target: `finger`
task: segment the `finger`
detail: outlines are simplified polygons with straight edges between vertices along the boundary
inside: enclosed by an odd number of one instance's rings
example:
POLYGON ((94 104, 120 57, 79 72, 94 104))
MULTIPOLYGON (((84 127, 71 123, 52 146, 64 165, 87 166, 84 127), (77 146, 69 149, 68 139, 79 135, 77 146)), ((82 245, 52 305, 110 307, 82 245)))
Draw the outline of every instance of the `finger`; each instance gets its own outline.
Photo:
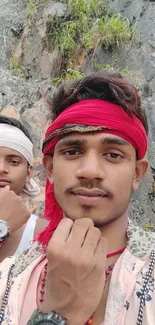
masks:
POLYGON ((83 244, 84 250, 86 254, 90 254, 94 255, 95 251, 96 251, 98 243, 101 237, 101 233, 99 229, 95 227, 92 227, 92 225, 89 229, 85 238, 85 240, 83 244))
POLYGON ((65 218, 61 220, 58 226, 53 234, 52 239, 51 237, 51 242, 58 242, 59 244, 61 243, 65 243, 68 238, 69 235, 72 227, 73 226, 73 222, 72 220, 68 218, 65 218))
POLYGON ((5 188, 6 191, 9 191, 10 190, 10 186, 8 185, 6 185, 5 188))
POLYGON ((5 187, 0 189, 0 193, 3 194, 4 192, 4 194, 9 192, 10 191, 10 187, 11 186, 7 185, 5 187))
POLYGON ((103 237, 101 237, 98 242, 95 252, 95 256, 96 260, 98 266, 100 267, 100 266, 104 268, 102 269, 105 269, 106 259, 107 254, 108 250, 108 243, 107 239, 106 239, 103 237))
POLYGON ((89 229, 89 228, 93 226, 93 221, 91 219, 87 218, 83 218, 81 219, 77 219, 74 223, 69 236, 67 240, 67 243, 69 243, 71 247, 74 247, 74 250, 80 247, 82 247, 83 244, 86 236, 89 229))

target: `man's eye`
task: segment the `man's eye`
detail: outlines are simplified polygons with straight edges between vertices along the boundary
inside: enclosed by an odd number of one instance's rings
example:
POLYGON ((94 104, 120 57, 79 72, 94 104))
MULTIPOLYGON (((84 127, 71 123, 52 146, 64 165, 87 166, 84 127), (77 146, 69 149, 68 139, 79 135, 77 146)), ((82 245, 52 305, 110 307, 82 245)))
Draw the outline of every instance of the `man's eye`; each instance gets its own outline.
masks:
POLYGON ((69 150, 64 151, 64 155, 69 156, 73 156, 81 154, 79 153, 81 152, 75 149, 71 149, 69 150))
POLYGON ((19 165, 19 161, 15 160, 11 160, 9 162, 13 165, 17 165, 15 166, 19 165))
POLYGON ((104 154, 104 156, 105 156, 112 159, 118 159, 116 160, 121 159, 123 158, 123 155, 117 153, 112 152, 104 154))

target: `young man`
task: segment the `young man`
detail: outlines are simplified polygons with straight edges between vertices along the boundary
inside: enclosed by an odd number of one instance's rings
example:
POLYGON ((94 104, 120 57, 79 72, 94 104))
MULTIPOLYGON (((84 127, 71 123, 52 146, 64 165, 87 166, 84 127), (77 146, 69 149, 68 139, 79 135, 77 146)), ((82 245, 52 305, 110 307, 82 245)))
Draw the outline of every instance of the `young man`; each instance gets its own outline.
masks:
POLYGON ((48 227, 39 235, 38 240, 42 245, 36 242, 28 253, 5 261, 1 264, 0 297, 1 306, 0 319, 2 325, 48 324, 59 325, 102 325, 153 325, 155 321, 155 251, 155 235, 146 233, 141 229, 133 225, 128 218, 128 208, 132 192, 138 188, 141 180, 147 169, 148 163, 145 157, 147 149, 147 122, 145 114, 142 109, 139 96, 135 88, 126 80, 117 74, 108 75, 103 73, 97 73, 67 85, 63 85, 54 96, 51 107, 55 114, 54 120, 47 131, 43 145, 44 163, 48 177, 46 193, 45 215, 50 221, 48 227))
POLYGON ((35 215, 31 215, 23 202, 24 196, 35 198, 39 193, 39 186, 31 179, 33 168, 33 145, 28 132, 24 126, 16 119, 0 116, 0 208, 0 227, 1 231, 0 236, 0 261, 7 257, 21 252, 25 249, 29 248, 32 241, 36 233, 37 233, 47 225, 45 220, 38 219, 35 215), (5 187, 5 191, 1 190, 5 187))

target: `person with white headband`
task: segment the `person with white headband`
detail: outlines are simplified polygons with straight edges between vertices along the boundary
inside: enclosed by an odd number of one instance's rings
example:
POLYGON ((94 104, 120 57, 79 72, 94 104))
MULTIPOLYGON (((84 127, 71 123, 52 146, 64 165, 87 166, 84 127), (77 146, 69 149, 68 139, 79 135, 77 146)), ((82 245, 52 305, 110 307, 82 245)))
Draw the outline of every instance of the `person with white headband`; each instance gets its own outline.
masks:
POLYGON ((27 197, 34 198, 39 195, 40 191, 39 187, 33 179, 31 178, 33 170, 33 144, 27 130, 18 120, 4 116, 0 116, 0 208, 0 261, 7 257, 21 252, 29 248, 36 234, 47 225, 47 221, 40 219, 36 216, 30 213, 26 207, 23 199, 27 197))

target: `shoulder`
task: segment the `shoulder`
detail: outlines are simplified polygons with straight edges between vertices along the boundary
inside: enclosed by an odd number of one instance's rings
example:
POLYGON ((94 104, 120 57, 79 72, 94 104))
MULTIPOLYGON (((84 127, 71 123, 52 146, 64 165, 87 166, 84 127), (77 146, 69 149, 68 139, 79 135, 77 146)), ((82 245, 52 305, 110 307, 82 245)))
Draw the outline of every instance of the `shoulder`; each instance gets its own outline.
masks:
POLYGON ((34 262, 35 264, 38 259, 40 260, 43 257, 45 253, 41 244, 36 241, 30 246, 30 248, 26 250, 21 253, 16 255, 15 261, 15 265, 13 273, 14 276, 17 276, 23 272, 27 267, 28 266, 33 265, 34 262))
POLYGON ((155 233, 153 232, 148 232, 129 221, 127 232, 128 242, 128 248, 131 253, 137 257, 141 259, 141 258, 145 260, 146 259, 151 255, 151 252, 155 250, 155 233))
POLYGON ((50 221, 48 221, 45 219, 37 218, 36 223, 34 234, 35 237, 39 232, 40 232, 44 230, 47 226, 49 222, 50 221))

